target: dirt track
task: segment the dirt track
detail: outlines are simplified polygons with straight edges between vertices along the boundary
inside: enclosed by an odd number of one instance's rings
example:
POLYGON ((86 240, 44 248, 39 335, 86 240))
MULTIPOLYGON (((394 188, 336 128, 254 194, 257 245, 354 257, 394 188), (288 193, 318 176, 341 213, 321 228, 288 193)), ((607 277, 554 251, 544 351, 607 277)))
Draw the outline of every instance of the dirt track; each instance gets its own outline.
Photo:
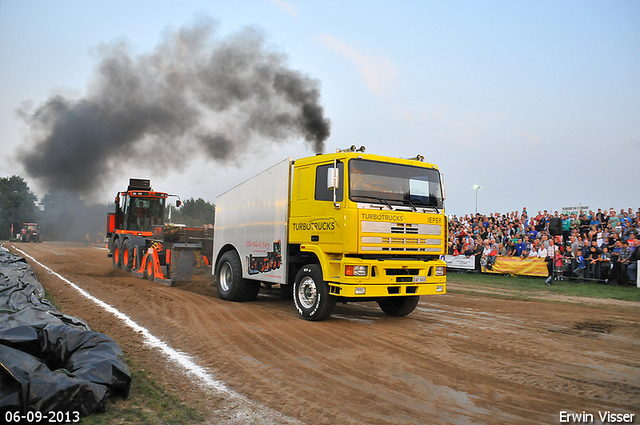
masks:
MULTIPOLYGON (((456 293, 456 284, 450 284, 447 296, 423 297, 416 312, 405 318, 386 317, 374 303, 338 305, 331 319, 321 322, 308 322, 299 318, 291 300, 261 294, 255 303, 231 303, 218 299, 209 275, 200 277, 191 283, 168 288, 113 269, 104 249, 46 242, 15 246, 127 315, 173 347, 190 354, 229 388, 268 410, 248 406, 261 423, 299 422, 312 424, 557 424, 561 411, 586 412, 598 417, 598 412, 635 413, 635 424, 640 422, 640 303, 619 303, 609 306, 583 299, 577 302, 519 301, 456 293)), ((113 337, 128 353, 154 371, 158 379, 203 411, 213 423, 249 423, 235 412, 246 402, 226 399, 225 394, 208 394, 191 384, 188 377, 153 350, 142 348, 139 336, 37 265, 32 264, 39 278, 65 312, 85 319, 92 327, 113 337)))

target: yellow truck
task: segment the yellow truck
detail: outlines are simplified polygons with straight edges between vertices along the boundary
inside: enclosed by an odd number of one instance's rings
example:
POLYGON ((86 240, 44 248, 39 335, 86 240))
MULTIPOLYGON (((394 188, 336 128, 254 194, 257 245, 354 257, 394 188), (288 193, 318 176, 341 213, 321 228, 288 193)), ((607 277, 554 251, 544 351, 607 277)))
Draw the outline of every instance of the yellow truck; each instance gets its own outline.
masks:
POLYGON ((346 150, 294 160, 288 158, 219 196, 216 201, 215 226, 212 270, 217 279, 217 289, 222 300, 249 301, 256 298, 262 286, 278 286, 292 293, 295 306, 301 317, 308 320, 322 320, 330 316, 336 302, 376 301, 385 314, 404 317, 415 309, 421 295, 446 294, 446 262, 442 259, 446 252, 448 227, 444 209, 444 193, 441 175, 436 165, 423 162, 423 157, 406 159, 364 154, 364 148, 346 150))

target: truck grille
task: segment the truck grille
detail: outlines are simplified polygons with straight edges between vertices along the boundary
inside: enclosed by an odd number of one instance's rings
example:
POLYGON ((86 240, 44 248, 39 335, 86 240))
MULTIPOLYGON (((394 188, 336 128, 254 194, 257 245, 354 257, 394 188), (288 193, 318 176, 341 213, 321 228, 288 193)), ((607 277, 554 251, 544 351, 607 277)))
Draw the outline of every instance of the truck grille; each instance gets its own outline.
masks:
POLYGON ((363 221, 361 223, 361 231, 364 233, 389 233, 412 234, 419 235, 440 236, 442 233, 442 225, 426 224, 415 224, 405 223, 385 222, 363 221))
POLYGON ((430 252, 442 252, 442 241, 437 237, 442 235, 442 226, 429 224, 419 224, 388 222, 384 222, 362 221, 360 230, 364 233, 382 233, 395 235, 393 236, 362 236, 360 248, 363 251, 393 251, 430 252))
POLYGON ((392 226, 391 229, 391 233, 412 234, 418 234, 419 230, 417 226, 418 225, 404 224, 397 224, 399 225, 392 226))

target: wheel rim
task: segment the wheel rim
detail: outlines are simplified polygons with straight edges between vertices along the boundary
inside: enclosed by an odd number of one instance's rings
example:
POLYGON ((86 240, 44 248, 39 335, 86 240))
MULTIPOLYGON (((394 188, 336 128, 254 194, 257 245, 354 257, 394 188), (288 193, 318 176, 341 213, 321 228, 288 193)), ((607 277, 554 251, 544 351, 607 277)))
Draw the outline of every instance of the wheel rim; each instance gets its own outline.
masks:
POLYGON ((298 299, 303 307, 307 309, 312 308, 315 304, 317 300, 317 288, 315 282, 311 277, 305 276, 301 281, 298 288, 297 295, 298 299))
POLYGON ((129 265, 129 250, 128 248, 124 248, 123 251, 123 265, 126 267, 130 266, 129 265))
POLYGON ((227 292, 230 288, 230 283, 233 277, 232 273, 232 269, 229 263, 224 263, 221 267, 219 275, 219 282, 221 287, 223 291, 227 292))
POLYGON ((118 246, 116 246, 114 250, 114 257, 113 257, 116 264, 119 264, 120 261, 119 260, 120 251, 118 246))

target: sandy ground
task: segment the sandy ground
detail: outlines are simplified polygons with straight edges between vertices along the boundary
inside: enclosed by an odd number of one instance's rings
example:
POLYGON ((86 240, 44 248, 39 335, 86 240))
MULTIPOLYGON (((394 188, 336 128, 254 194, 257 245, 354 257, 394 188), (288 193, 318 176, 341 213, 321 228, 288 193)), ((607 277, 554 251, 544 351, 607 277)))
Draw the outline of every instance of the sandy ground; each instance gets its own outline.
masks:
POLYGON ((423 297, 416 311, 406 318, 384 316, 375 303, 338 305, 332 317, 320 323, 300 320, 291 300, 262 292, 256 301, 244 304, 219 300, 210 276, 198 276, 190 283, 170 287, 140 279, 113 268, 104 248, 47 242, 14 245, 98 298, 115 307, 174 348, 189 354, 229 391, 201 387, 177 365, 168 361, 158 350, 144 347, 140 336, 42 268, 32 263, 40 281, 51 292, 64 312, 83 318, 95 329, 112 336, 138 363, 151 370, 157 379, 207 416, 208 423, 391 424, 560 424, 560 411, 590 413, 598 420, 598 412, 635 413, 634 423, 640 423, 640 303, 626 302, 604 303, 587 299, 518 301, 457 292, 461 287, 449 283, 447 296, 423 297))

